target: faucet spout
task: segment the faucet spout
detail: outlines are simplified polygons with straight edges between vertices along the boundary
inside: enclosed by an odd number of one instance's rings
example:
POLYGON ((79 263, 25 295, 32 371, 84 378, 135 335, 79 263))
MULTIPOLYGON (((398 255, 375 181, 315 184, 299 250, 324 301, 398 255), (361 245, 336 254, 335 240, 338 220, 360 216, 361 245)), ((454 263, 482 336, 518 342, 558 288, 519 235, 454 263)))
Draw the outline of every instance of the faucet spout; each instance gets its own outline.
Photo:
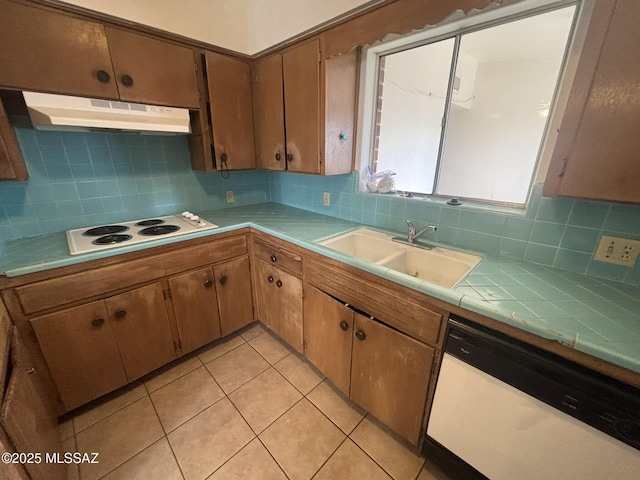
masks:
POLYGON ((408 226, 407 243, 415 245, 417 239, 424 234, 429 231, 437 231, 437 226, 430 225, 426 227, 419 231, 417 231, 414 225, 411 221, 407 220, 406 222, 408 226))

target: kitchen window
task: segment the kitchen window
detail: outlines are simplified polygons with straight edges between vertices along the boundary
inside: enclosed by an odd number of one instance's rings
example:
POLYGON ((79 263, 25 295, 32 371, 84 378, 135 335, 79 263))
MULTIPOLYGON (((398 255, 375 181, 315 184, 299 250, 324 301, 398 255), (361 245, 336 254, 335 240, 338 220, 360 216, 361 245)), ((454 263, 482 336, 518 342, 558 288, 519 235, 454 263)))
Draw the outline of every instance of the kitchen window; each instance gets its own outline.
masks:
POLYGON ((524 207, 535 177, 551 111, 569 47, 578 7, 575 2, 556 3, 540 9, 474 24, 465 26, 454 31, 416 40, 415 36, 374 48, 375 74, 369 78, 374 78, 372 121, 370 127, 369 166, 373 172, 394 171, 395 190, 407 193, 447 198, 460 198, 485 203, 524 207))

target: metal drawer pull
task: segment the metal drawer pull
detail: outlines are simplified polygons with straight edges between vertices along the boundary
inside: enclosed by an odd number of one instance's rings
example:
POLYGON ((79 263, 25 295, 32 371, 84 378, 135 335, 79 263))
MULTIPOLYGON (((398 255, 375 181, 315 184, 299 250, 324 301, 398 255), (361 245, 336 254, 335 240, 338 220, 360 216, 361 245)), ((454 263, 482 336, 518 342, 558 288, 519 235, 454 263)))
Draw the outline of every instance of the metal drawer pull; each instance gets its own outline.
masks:
POLYGON ((227 277, 226 275, 222 275, 219 277, 219 281, 221 285, 224 285, 227 281, 227 277))
POLYGON ((339 324, 340 328, 344 331, 347 331, 349 327, 349 324, 345 321, 341 321, 339 324))
POLYGON ((102 318, 96 318, 91 321, 91 325, 94 327, 99 327, 103 325, 104 323, 104 319, 102 318))
POLYGON ((361 341, 365 339, 366 337, 365 333, 361 331, 356 331, 355 335, 357 339, 361 341))
POLYGON ((207 288, 211 288, 213 284, 214 283, 210 280, 212 279, 208 279, 204 281, 204 287, 207 288))
POLYGON ((284 285, 283 284, 281 280, 277 280, 276 282, 276 286, 279 288, 280 288, 284 285))
POLYGON ((274 281, 274 277, 270 275, 270 276, 267 277, 267 280, 270 282, 268 283, 273 283, 274 281))
POLYGON ((277 263, 277 257, 275 255, 271 255, 270 260, 271 258, 271 261, 275 263, 276 261, 277 263))
POLYGON ((125 317, 127 314, 126 310, 125 310, 121 309, 123 310, 118 310, 115 312, 115 316, 117 319, 121 319, 125 317))

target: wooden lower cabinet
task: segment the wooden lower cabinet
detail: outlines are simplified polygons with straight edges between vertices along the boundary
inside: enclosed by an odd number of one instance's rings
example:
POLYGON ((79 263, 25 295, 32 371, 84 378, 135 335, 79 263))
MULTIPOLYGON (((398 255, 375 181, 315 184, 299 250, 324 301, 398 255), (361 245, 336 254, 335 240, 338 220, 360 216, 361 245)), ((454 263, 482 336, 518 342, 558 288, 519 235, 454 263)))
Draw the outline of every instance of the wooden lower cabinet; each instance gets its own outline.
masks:
POLYGON ((111 324, 105 302, 101 300, 77 307, 30 319, 39 344, 65 408, 70 410, 120 387, 127 383, 127 378, 111 324))
POLYGON ((212 267, 202 269, 173 277, 168 280, 170 288, 173 308, 180 340, 182 352, 186 353, 194 350, 216 339, 221 337, 221 330, 216 297, 216 286, 214 281, 212 267))
POLYGON ((187 353, 223 336, 230 334, 253 321, 253 307, 250 266, 248 255, 219 264, 169 278, 168 282, 171 294, 173 311, 176 321, 182 353, 187 353))
POLYGON ((225 336, 236 331, 254 321, 252 284, 249 257, 245 256, 213 266, 213 273, 217 283, 216 290, 222 335, 225 336))
POLYGON ((339 301, 308 284, 306 294, 304 309, 305 356, 329 378, 334 384, 354 401, 413 444, 418 444, 434 358, 434 349, 377 321, 352 310, 339 301))
POLYGON ((307 286, 304 302, 304 355, 339 389, 349 397, 351 370, 351 356, 354 318, 355 312, 330 296, 311 286, 307 286))
POLYGON ((177 357, 176 350, 165 304, 162 285, 158 282, 109 298, 105 300, 114 333, 127 376, 128 381, 132 381, 171 361, 177 357))
POLYGON ((302 280, 260 259, 256 259, 255 267, 256 296, 258 312, 258 318, 269 328, 299 352, 303 352, 303 332, 302 305, 303 299, 302 280))
POLYGON ((434 349, 378 322, 356 313, 355 320, 351 370, 351 382, 350 395, 353 400, 399 434, 414 444, 418 444, 435 352, 434 349))
POLYGON ((70 410, 112 391, 175 359, 176 351, 165 305, 161 283, 154 283, 125 293, 77 307, 31 319, 31 323, 65 408, 70 410))
MULTIPOLYGON (((58 430, 57 420, 51 407, 47 402, 47 397, 41 384, 40 372, 34 368, 18 335, 12 335, 12 366, 4 395, 0 417, 1 438, 5 432, 13 445, 6 451, 22 453, 39 453, 42 457, 40 462, 22 463, 31 480, 67 480, 68 465, 61 463, 45 462, 45 454, 63 453, 63 445, 58 430)), ((0 479, 22 477, 5 476, 6 471, 0 467, 0 479)))

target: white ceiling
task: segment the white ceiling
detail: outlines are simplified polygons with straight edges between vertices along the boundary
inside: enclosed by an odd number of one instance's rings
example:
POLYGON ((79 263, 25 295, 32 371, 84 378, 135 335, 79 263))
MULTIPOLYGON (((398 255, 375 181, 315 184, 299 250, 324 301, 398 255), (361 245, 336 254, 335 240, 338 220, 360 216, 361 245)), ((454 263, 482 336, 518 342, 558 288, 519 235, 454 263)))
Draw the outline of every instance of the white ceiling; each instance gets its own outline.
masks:
POLYGON ((377 3, 376 0, 177 0, 60 0, 61 3, 68 3, 98 12, 154 27, 166 31, 249 55, 254 54, 367 4, 377 3))

